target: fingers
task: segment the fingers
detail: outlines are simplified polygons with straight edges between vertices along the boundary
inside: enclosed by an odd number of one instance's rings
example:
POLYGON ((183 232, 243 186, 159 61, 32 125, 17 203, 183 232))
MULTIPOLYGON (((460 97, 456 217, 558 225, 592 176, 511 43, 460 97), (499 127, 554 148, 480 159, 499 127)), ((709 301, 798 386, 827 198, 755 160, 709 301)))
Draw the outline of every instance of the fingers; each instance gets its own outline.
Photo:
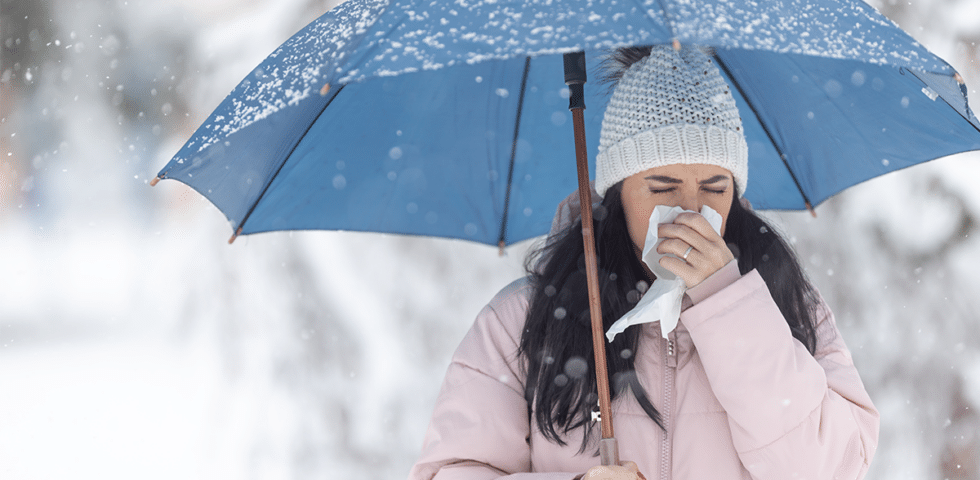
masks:
POLYGON ((722 237, 717 233, 706 219, 699 214, 688 212, 683 212, 677 216, 673 223, 660 224, 658 227, 658 234, 661 238, 666 237, 670 237, 679 238, 698 248, 699 245, 695 243, 703 239, 713 243, 723 242, 722 237))
POLYGON ((657 247, 657 252, 663 254, 671 254, 684 260, 689 259, 691 255, 699 251, 696 246, 680 239, 672 238, 664 238, 657 247))
MULTIPOLYGON (((683 260, 667 256, 660 258, 660 264, 666 269, 674 273, 679 278, 684 281, 689 288, 703 280, 699 274, 701 270, 691 265, 683 260)), ((710 276, 710 273, 704 277, 710 276)))
POLYGON ((640 472, 638 467, 636 463, 632 461, 622 461, 619 465, 625 468, 630 472, 634 473, 638 480, 646 480, 645 476, 640 472))
POLYGON ((671 254, 677 257, 666 256, 660 259, 660 264, 683 280, 689 288, 698 284, 732 260, 734 256, 722 238, 701 215, 693 213, 682 213, 676 218, 674 223, 658 225, 658 235, 663 239, 657 247, 657 252, 663 254, 671 254))

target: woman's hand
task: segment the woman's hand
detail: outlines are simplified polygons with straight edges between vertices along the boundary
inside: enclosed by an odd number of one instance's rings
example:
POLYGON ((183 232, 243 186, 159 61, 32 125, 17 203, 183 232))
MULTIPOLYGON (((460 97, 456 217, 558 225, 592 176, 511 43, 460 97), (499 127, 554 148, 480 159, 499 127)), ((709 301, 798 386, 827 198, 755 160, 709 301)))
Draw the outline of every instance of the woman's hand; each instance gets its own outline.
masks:
POLYGON ((683 212, 677 216, 673 223, 658 225, 658 236, 663 239, 657 247, 658 253, 675 255, 679 258, 665 257, 660 259, 660 265, 672 272, 684 281, 688 288, 694 287, 733 260, 734 256, 721 236, 715 232, 707 220, 699 214, 691 212, 683 212))
POLYGON ((620 462, 620 466, 609 466, 601 465, 590 468, 586 473, 576 478, 579 480, 646 480, 644 476, 639 472, 636 464, 631 461, 620 462))

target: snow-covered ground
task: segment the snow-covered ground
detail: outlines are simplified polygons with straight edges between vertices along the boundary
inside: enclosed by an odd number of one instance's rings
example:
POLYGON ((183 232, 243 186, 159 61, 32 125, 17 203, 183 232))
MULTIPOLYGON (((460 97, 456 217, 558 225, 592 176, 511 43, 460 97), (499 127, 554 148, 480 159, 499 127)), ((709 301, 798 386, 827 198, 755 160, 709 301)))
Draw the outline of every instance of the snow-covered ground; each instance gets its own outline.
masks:
MULTIPOLYGON (((520 275, 525 245, 514 246, 502 259, 493 248, 453 241, 330 232, 261 234, 226 244, 230 231, 222 215, 200 196, 177 183, 146 184, 218 102, 266 54, 331 3, 305 0, 217 0, 89 2, 4 0, 0 43, 21 41, 17 49, 3 48, 0 108, 0 479, 229 478, 404 478, 416 454, 447 360, 477 311, 496 290, 520 275)), ((979 158, 959 156, 899 172, 857 187, 819 207, 816 220, 805 214, 778 214, 812 276, 833 307, 865 381, 882 414, 882 442, 869 478, 980 478, 980 295, 979 158)), ((973 89, 980 81, 976 42, 980 40, 980 4, 953 0, 919 0, 876 4, 962 72, 973 89)))

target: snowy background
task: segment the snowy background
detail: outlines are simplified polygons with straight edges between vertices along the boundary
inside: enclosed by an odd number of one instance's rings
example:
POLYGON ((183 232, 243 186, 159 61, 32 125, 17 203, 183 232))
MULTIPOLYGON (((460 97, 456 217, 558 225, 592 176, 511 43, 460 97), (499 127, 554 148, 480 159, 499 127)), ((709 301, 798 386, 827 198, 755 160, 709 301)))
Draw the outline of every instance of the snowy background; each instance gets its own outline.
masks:
MULTIPOLYGON (((261 234, 225 244, 231 232, 222 215, 200 196, 172 180, 151 189, 147 183, 234 85, 285 39, 334 3, 315 0, 0 0, 0 405, 0 479, 245 478, 404 478, 417 453, 448 358, 479 309, 498 289, 519 275, 526 245, 513 246, 502 259, 493 248, 452 241, 331 232, 261 234)), ((807 268, 834 309, 865 382, 882 414, 880 447, 869 479, 980 479, 980 156, 961 155, 895 173, 852 189, 818 207, 819 218, 797 213, 774 215, 792 237, 807 268)), ((884 0, 873 4, 958 69, 967 80, 976 110, 980 79, 980 4, 974 0, 884 0)))

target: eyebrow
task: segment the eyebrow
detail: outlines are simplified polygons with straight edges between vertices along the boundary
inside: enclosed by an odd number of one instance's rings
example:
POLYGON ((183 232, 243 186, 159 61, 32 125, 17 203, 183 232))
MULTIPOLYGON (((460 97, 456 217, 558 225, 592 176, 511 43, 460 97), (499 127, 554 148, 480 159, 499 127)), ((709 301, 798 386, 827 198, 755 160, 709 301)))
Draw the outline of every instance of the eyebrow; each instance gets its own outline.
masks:
MULTIPOLYGON (((674 177, 655 175, 645 177, 646 180, 651 180, 663 183, 674 184, 678 184, 683 183, 683 181, 674 177)), ((700 185, 710 184, 729 179, 728 176, 719 174, 699 182, 700 185)))
POLYGON ((716 183, 720 181, 726 180, 730 177, 723 175, 719 174, 707 179, 700 182, 698 183, 702 185, 716 183))

